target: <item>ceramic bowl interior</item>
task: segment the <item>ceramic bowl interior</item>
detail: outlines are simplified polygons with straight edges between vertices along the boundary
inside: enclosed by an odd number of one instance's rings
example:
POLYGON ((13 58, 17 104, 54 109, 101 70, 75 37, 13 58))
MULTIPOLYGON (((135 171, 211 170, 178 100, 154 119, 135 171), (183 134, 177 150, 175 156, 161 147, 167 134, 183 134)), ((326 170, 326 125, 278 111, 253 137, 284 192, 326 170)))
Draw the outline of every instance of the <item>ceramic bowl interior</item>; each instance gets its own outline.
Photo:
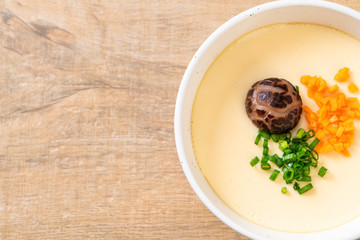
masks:
POLYGON ((220 27, 203 43, 190 62, 182 80, 178 94, 175 112, 175 139, 179 158, 185 174, 191 186, 198 196, 211 212, 233 229, 251 238, 258 239, 272 239, 276 240, 289 239, 295 240, 300 239, 316 240, 323 239, 354 239, 360 236, 360 217, 338 227, 325 231, 310 233, 289 233, 272 230, 259 226, 241 217, 226 205, 216 194, 209 185, 200 170, 197 164, 192 147, 190 127, 192 108, 195 96, 200 83, 207 69, 217 56, 230 44, 241 36, 255 29, 268 25, 276 23, 298 22, 315 23, 324 25, 339 29, 350 34, 359 39, 360 35, 360 13, 356 11, 340 5, 324 1, 288 0, 282 0, 261 5, 241 13, 228 21, 220 27))

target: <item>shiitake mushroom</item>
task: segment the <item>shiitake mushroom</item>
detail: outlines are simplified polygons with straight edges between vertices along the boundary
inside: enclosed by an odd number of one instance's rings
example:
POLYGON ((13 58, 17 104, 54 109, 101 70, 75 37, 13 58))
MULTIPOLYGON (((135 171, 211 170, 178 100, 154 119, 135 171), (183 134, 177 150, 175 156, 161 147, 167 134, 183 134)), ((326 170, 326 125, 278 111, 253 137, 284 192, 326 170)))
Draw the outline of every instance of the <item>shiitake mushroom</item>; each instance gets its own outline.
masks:
POLYGON ((302 111, 302 101, 298 91, 295 88, 289 81, 279 78, 268 78, 254 83, 248 92, 245 103, 246 111, 248 116, 255 126, 264 131, 270 133, 278 134, 287 132, 294 128, 298 123, 300 119, 302 111))

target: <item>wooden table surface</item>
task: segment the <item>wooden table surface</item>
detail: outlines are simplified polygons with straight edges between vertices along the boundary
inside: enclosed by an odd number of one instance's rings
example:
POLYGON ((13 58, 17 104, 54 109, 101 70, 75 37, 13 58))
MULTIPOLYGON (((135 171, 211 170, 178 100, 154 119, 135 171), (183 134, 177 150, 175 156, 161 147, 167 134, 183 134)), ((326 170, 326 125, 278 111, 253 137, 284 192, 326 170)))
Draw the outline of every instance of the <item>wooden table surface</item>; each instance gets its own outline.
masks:
MULTIPOLYGON (((0 4, 0 140, 0 239, 248 239, 229 228, 214 216, 201 202, 190 187, 179 164, 174 141, 173 121, 176 96, 181 79, 187 65, 195 52, 209 35, 226 20, 251 7, 269 1, 261 0, 225 1, 161 0, 51 1, 23 0, 12 1, 2 0, 0 4)), ((356 0, 337 0, 343 4, 360 11, 360 2, 356 0)))

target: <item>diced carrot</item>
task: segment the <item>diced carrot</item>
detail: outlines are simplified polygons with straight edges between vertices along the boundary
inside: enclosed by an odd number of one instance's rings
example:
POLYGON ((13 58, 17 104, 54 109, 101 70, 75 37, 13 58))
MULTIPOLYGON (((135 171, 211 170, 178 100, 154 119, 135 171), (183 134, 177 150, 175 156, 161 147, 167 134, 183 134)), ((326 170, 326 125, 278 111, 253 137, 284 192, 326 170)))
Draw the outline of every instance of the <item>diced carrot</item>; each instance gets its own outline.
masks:
POLYGON ((356 108, 356 109, 360 108, 360 104, 358 100, 356 98, 356 101, 347 101, 347 107, 352 108, 356 108))
POLYGON ((317 92, 313 89, 311 89, 309 88, 307 92, 308 97, 310 98, 314 98, 315 92, 317 92))
POLYGON ((348 86, 348 89, 350 93, 354 93, 358 91, 359 91, 359 89, 354 83, 350 83, 348 86))
POLYGON ((344 82, 348 80, 349 78, 349 68, 345 67, 341 69, 340 69, 336 75, 335 74, 334 80, 340 82, 344 82))
POLYGON ((338 126, 334 124, 330 124, 325 128, 333 135, 335 135, 337 131, 338 127, 338 126))
POLYGON ((359 102, 359 100, 355 97, 348 97, 346 100, 347 103, 352 102, 359 102))
POLYGON ((332 145, 326 142, 325 142, 319 150, 319 153, 324 152, 329 152, 333 150, 334 148, 332 145))
POLYGON ((308 82, 311 77, 312 76, 306 75, 304 76, 302 76, 300 80, 300 82, 306 86, 308 86, 308 82))
POLYGON ((339 108, 341 108, 345 106, 346 106, 346 105, 345 101, 346 97, 344 93, 341 93, 336 96, 338 97, 336 97, 339 108))
POLYGON ((319 139, 320 141, 323 137, 324 139, 325 134, 326 134, 324 130, 321 129, 317 131, 315 137, 319 139))
POLYGON ((345 157, 350 157, 351 156, 349 152, 345 147, 341 152, 345 157))
POLYGON ((337 130, 335 135, 340 138, 342 135, 345 129, 344 127, 339 127, 337 130))
POLYGON ((321 148, 323 147, 324 143, 324 141, 320 141, 316 146, 314 149, 315 150, 319 153, 321 148))
POLYGON ((354 118, 355 116, 355 112, 348 108, 343 108, 342 113, 343 115, 348 117, 349 118, 354 118))
POLYGON ((313 111, 306 105, 304 106, 303 107, 303 111, 308 113, 312 113, 313 111))
POLYGON ((309 128, 315 130, 316 129, 318 124, 317 123, 316 121, 312 121, 309 125, 309 128))
POLYGON ((316 84, 316 77, 312 77, 308 79, 308 83, 307 87, 309 87, 309 89, 315 86, 316 84))
POLYGON ((329 139, 328 138, 328 142, 333 145, 337 143, 338 142, 336 138, 337 137, 333 137, 329 139))
POLYGON ((360 111, 358 110, 353 111, 355 112, 355 117, 356 119, 360 119, 360 111))
POLYGON ((325 118, 320 118, 319 120, 319 124, 321 124, 323 128, 326 128, 330 123, 329 119, 325 118))
POLYGON ((319 117, 322 118, 324 118, 325 117, 327 113, 326 106, 322 106, 318 111, 319 112, 317 112, 319 117))
POLYGON ((347 135, 347 142, 352 143, 354 140, 354 136, 352 135, 347 135))
POLYGON ((319 86, 318 91, 322 92, 323 91, 327 89, 327 82, 323 79, 319 79, 319 86))
POLYGON ((336 111, 337 109, 337 103, 335 98, 334 98, 330 99, 331 112, 332 111, 336 111))
MULTIPOLYGON (((341 153, 345 156, 351 156, 347 149, 354 140, 355 127, 352 119, 360 119, 360 103, 358 99, 354 97, 347 98, 345 94, 339 91, 339 85, 329 86, 322 77, 305 75, 301 77, 301 83, 308 87, 307 92, 309 97, 314 100, 319 107, 319 109, 315 112, 307 106, 304 106, 303 109, 309 128, 315 130, 315 136, 321 141, 315 149, 319 152, 328 152, 334 150, 341 153)), ((349 77, 349 69, 345 67, 339 70, 334 79, 339 82, 347 81, 349 77)))
POLYGON ((344 149, 343 143, 335 143, 334 146, 335 151, 340 152, 344 149))
POLYGON ((321 104, 326 104, 330 101, 330 97, 326 97, 324 98, 324 97, 319 100, 323 103, 321 104))
POLYGON ((343 122, 349 119, 347 116, 341 116, 340 115, 339 120, 343 122))
POLYGON ((337 122, 339 120, 337 116, 336 115, 332 115, 330 119, 328 120, 332 123, 337 122))
POLYGON ((354 131, 355 129, 353 124, 353 120, 351 119, 350 119, 344 122, 344 130, 345 132, 350 131, 354 131))
POLYGON ((347 143, 348 137, 344 134, 341 135, 343 136, 338 137, 338 142, 345 143, 347 143))
POLYGON ((336 93, 339 89, 338 85, 336 83, 335 85, 328 89, 330 93, 336 93))

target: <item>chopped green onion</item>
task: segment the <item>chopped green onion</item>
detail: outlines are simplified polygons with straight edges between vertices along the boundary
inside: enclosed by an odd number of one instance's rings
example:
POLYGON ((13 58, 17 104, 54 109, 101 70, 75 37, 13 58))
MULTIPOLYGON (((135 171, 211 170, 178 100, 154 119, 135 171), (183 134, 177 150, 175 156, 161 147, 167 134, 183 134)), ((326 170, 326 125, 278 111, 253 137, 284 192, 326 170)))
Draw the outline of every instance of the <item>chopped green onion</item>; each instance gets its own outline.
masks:
POLYGON ((269 163, 265 162, 266 163, 261 163, 261 169, 265 170, 269 170, 271 167, 269 163))
POLYGON ((275 181, 275 180, 279 174, 281 172, 275 169, 271 175, 270 175, 269 179, 273 181, 275 181))
MULTIPOLYGON (((295 137, 291 138, 291 132, 280 134, 270 134, 260 129, 254 143, 258 145, 262 137, 263 139, 263 152, 261 160, 257 157, 256 157, 250 161, 250 165, 254 166, 261 161, 261 169, 266 170, 272 169, 269 161, 277 165, 282 171, 282 177, 287 185, 293 183, 293 189, 302 194, 308 191, 313 187, 311 183, 307 184, 302 188, 300 188, 299 182, 311 182, 312 178, 310 175, 310 166, 316 168, 318 164, 319 154, 314 149, 320 141, 316 137, 309 145, 308 140, 315 136, 315 132, 313 130, 305 131, 302 127, 296 133, 295 137), (277 154, 269 155, 269 141, 272 140, 279 143, 279 148, 282 152, 282 156, 280 158, 277 154)), ((275 181, 281 172, 275 168, 269 178, 270 180, 275 181)), ((325 175, 327 170, 324 166, 317 173, 322 177, 325 175)), ((286 186, 282 190, 287 191, 286 186)))
POLYGON ((296 152, 296 157, 299 158, 300 158, 306 155, 306 148, 304 148, 300 149, 300 150, 296 152))
POLYGON ((319 170, 318 175, 322 177, 326 174, 327 170, 328 169, 322 166, 319 170))
POLYGON ((279 142, 279 138, 278 135, 274 134, 271 134, 271 139, 275 142, 279 142))
POLYGON ((283 179, 284 179, 286 183, 291 183, 293 181, 294 177, 294 172, 295 172, 292 168, 288 168, 287 171, 286 169, 283 175, 283 179))
POLYGON ((289 146, 286 140, 282 140, 284 141, 281 141, 279 146, 280 150, 284 151, 284 150, 288 148, 289 146))
POLYGON ((296 154, 292 153, 289 154, 284 156, 283 157, 283 161, 287 163, 292 162, 296 160, 296 154))
POLYGON ((261 163, 267 163, 269 159, 269 155, 267 154, 263 154, 261 161, 261 163))
POLYGON ((315 136, 315 131, 311 129, 311 130, 308 131, 308 137, 311 138, 315 136))
POLYGON ((300 171, 303 167, 301 164, 296 162, 296 163, 293 164, 292 168, 296 170, 294 171, 300 171))
POLYGON ((310 143, 309 147, 312 151, 320 141, 318 138, 315 138, 311 144, 310 143))
POLYGON ((310 166, 312 166, 316 168, 318 164, 317 161, 317 160, 310 162, 310 166))
POLYGON ((303 169, 303 174, 305 175, 309 175, 310 173, 310 167, 308 166, 304 166, 303 169))
POLYGON ((277 158, 276 164, 279 168, 283 167, 284 163, 280 157, 278 160, 277 158))
POLYGON ((276 154, 275 154, 268 159, 272 162, 274 162, 280 169, 284 164, 284 163, 280 157, 276 154))
POLYGON ((268 139, 264 139, 263 144, 263 155, 267 155, 269 150, 268 145, 268 139))
POLYGON ((318 155, 317 151, 313 150, 311 153, 311 156, 314 160, 318 160, 319 158, 319 153, 318 155))
POLYGON ((300 128, 297 132, 297 136, 296 134, 295 138, 302 138, 304 136, 305 132, 306 131, 302 128, 300 128))
POLYGON ((281 140, 285 140, 287 137, 286 133, 281 134, 277 135, 280 141, 281 140))
POLYGON ((259 162, 259 158, 257 156, 250 161, 250 165, 253 167, 254 166, 259 162))
POLYGON ((284 149, 283 153, 284 151, 284 154, 291 154, 292 152, 293 151, 289 148, 285 148, 287 149, 284 149))
POLYGON ((296 181, 293 186, 293 189, 297 191, 298 189, 299 191, 300 187, 298 183, 296 181))
POLYGON ((287 193, 287 188, 285 187, 284 186, 281 190, 282 193, 285 194, 287 193))
POLYGON ((306 182, 310 182, 311 180, 311 176, 301 176, 299 179, 299 181, 306 182))
POLYGON ((295 89, 298 93, 299 92, 299 88, 296 84, 295 89))
POLYGON ((261 138, 261 136, 259 133, 256 138, 254 143, 255 143, 257 146, 261 138))
POLYGON ((306 185, 298 190, 298 191, 300 195, 308 191, 313 188, 313 185, 310 183, 306 185))
POLYGON ((270 134, 264 131, 260 130, 259 129, 259 133, 261 136, 262 137, 265 139, 270 140, 270 134))
POLYGON ((276 159, 277 160, 275 155, 276 155, 275 153, 274 155, 270 156, 272 155, 269 155, 269 161, 274 162, 272 163, 276 163, 276 159))

